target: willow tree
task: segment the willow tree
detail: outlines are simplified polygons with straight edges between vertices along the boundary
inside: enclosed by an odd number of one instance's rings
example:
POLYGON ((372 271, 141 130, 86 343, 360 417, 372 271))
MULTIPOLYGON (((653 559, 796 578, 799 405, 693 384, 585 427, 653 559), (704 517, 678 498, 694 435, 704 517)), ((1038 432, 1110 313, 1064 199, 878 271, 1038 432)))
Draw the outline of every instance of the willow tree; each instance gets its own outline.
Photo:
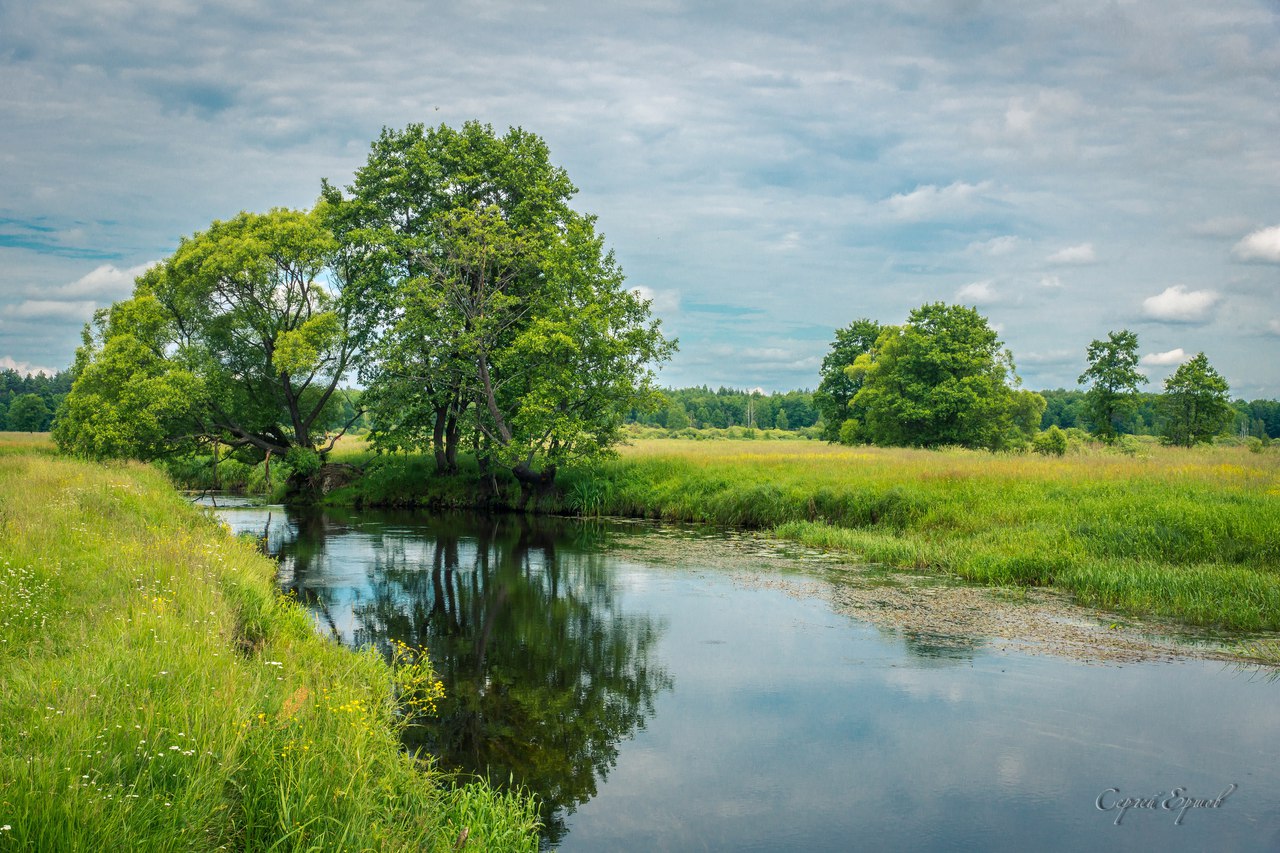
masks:
POLYGON ((363 291, 352 285, 350 271, 321 210, 308 212, 277 209, 265 214, 244 213, 183 240, 172 257, 139 276, 132 299, 111 307, 85 335, 59 438, 66 449, 87 455, 152 457, 186 446, 190 441, 211 440, 283 455, 293 450, 326 453, 337 436, 325 434, 333 424, 337 389, 370 342, 376 318, 363 291))

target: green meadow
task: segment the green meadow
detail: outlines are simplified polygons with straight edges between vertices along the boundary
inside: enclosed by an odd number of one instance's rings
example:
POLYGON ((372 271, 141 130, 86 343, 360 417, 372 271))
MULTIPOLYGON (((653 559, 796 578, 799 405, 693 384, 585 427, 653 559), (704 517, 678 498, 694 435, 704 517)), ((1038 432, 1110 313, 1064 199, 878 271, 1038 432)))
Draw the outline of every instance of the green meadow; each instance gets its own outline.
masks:
POLYGON ((814 442, 640 440, 592 472, 570 472, 561 487, 567 504, 579 512, 638 516, 758 529, 805 544, 840 551, 859 561, 950 573, 982 584, 1051 586, 1068 591, 1082 604, 1231 631, 1280 631, 1280 454, 1229 447, 1178 449, 1148 444, 1130 455, 1094 448, 1062 457, 961 450, 925 450, 840 447, 814 442))
POLYGON ((274 564, 188 503, 158 469, 135 464, 91 465, 56 457, 40 439, 0 440, 0 784, 0 849, 172 851, 203 850, 537 850, 537 812, 527 797, 499 792, 482 782, 454 783, 402 749, 399 732, 419 715, 429 715, 440 688, 421 650, 398 649, 389 664, 376 650, 354 652, 317 636, 304 609, 276 593, 274 564))

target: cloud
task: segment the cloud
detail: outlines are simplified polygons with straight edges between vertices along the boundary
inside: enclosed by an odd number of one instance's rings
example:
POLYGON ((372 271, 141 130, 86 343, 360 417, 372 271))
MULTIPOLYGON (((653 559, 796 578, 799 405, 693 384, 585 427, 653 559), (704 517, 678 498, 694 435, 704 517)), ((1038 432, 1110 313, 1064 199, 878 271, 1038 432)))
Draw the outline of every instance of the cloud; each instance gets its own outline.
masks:
POLYGON ((1169 366, 1182 364, 1191 357, 1181 348, 1176 348, 1166 352, 1145 354, 1140 359, 1140 364, 1146 366, 1169 366))
POLYGON ((892 218, 904 221, 922 221, 949 217, 963 212, 971 208, 974 201, 990 188, 990 181, 972 185, 961 180, 944 187, 930 184, 920 186, 908 193, 895 194, 881 202, 892 218))
POLYGON ((956 299, 962 303, 974 305, 987 305, 1001 301, 1001 296, 994 290, 994 282, 989 279, 971 283, 960 288, 956 293, 956 299))
POLYGON ((966 248, 966 253, 987 255, 993 257, 1005 256, 1015 251, 1019 245, 1020 240, 1017 236, 1009 235, 1003 235, 988 240, 972 242, 966 248))
POLYGON ((1098 260, 1093 246, 1090 242, 1065 248, 1051 254, 1046 261, 1051 264, 1068 265, 1081 265, 1094 263, 1098 260))
POLYGON ((91 317, 96 306, 94 301, 25 300, 8 310, 9 316, 16 319, 39 319, 85 321, 91 317))
POLYGON ((135 279, 159 261, 154 261, 123 269, 110 264, 100 265, 80 278, 67 284, 39 290, 28 288, 28 295, 51 296, 74 298, 92 298, 106 302, 115 301, 127 297, 132 291, 135 279))
POLYGON ((8 356, 0 356, 0 370, 14 370, 20 374, 27 375, 39 373, 44 373, 51 376, 57 372, 55 369, 41 366, 34 365, 24 361, 18 361, 8 356))
POLYGON ((1272 320, 1268 323, 1268 329, 1272 334, 1280 335, 1280 317, 1272 320))
POLYGON ((680 310, 680 291, 665 289, 655 289, 641 285, 632 288, 641 298, 650 301, 652 311, 658 315, 674 313, 680 310))
POLYGON ((1242 260, 1261 261, 1271 263, 1280 263, 1280 225, 1256 230, 1242 239, 1234 246, 1233 251, 1236 257, 1242 260))
POLYGON ((1220 294, 1210 290, 1188 291, 1184 285, 1174 285, 1155 296, 1149 297, 1143 300, 1143 310, 1147 316, 1160 321, 1173 322, 1196 322, 1204 319, 1221 298, 1220 294))
POLYGON ((1040 278, 1038 283, 1040 287, 1047 288, 1061 288, 1064 286, 1060 277, 1056 275, 1045 275, 1040 278))

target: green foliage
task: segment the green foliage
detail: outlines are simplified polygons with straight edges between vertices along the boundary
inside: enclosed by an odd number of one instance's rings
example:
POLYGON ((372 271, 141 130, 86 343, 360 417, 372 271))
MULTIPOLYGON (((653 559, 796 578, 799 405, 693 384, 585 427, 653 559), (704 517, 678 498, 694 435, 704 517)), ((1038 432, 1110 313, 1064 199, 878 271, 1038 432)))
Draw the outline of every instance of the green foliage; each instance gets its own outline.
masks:
POLYGON ((318 472, 323 465, 323 461, 316 452, 308 448, 295 447, 290 449, 285 457, 285 461, 294 474, 301 477, 308 477, 318 472))
POLYGON ((538 137, 515 128, 499 139, 490 127, 471 122, 458 130, 412 125, 403 131, 385 130, 346 195, 326 185, 325 196, 340 234, 361 248, 365 274, 378 279, 385 301, 387 330, 375 366, 366 372, 378 446, 433 450, 439 471, 456 471, 459 444, 483 447, 485 458, 528 474, 538 468, 551 475, 564 460, 595 458, 611 450, 629 411, 657 407, 651 366, 666 360, 674 349, 649 314, 649 304, 624 286, 620 270, 594 229, 594 219, 575 213, 567 203, 575 190, 562 169, 551 165, 545 144, 538 137))
POLYGON ((1187 446, 1210 441, 1230 422, 1233 413, 1228 401, 1229 387, 1225 379, 1211 367, 1204 353, 1200 353, 1180 366, 1165 382, 1162 408, 1166 418, 1162 430, 1162 438, 1166 443, 1187 446))
POLYGON ((43 403, 47 412, 42 422, 35 431, 45 431, 49 429, 51 414, 57 411, 71 384, 72 377, 70 371, 62 371, 50 376, 42 372, 33 374, 20 374, 15 370, 6 368, 0 371, 0 430, 6 429, 20 431, 19 427, 9 423, 6 416, 17 399, 27 395, 36 395, 43 403))
POLYGON ((1093 383, 1086 395, 1085 408, 1086 416, 1096 435, 1109 442, 1115 439, 1119 422, 1126 416, 1132 414, 1137 406, 1136 395, 1140 386, 1146 382, 1146 377, 1137 371, 1138 360, 1138 342, 1136 334, 1126 329, 1119 332, 1110 332, 1106 341, 1093 340, 1086 351, 1089 367, 1079 378, 1079 384, 1093 383))
POLYGON ((860 356, 845 371, 862 385, 851 404, 866 411, 862 427, 867 438, 879 445, 943 446, 950 445, 995 449, 1004 445, 1014 425, 1014 405, 1037 406, 1030 398, 1016 399, 1007 383, 1016 379, 1011 358, 983 317, 971 308, 934 303, 913 310, 904 326, 885 328, 872 350, 860 356))
POLYGON ((45 431, 48 427, 52 414, 47 404, 39 395, 28 393, 14 399, 8 408, 7 417, 8 428, 15 431, 23 431, 30 432, 45 431))
POLYGON ((813 403, 821 415, 823 426, 822 438, 830 442, 847 443, 841 435, 842 425, 851 418, 856 419, 862 416, 862 410, 853 406, 855 398, 862 385, 862 376, 850 374, 847 370, 859 357, 871 351, 884 329, 878 322, 863 318, 855 321, 845 328, 837 330, 831 349, 824 358, 821 369, 819 386, 813 397, 813 403))
POLYGON ((726 429, 747 424, 749 407, 752 421, 758 428, 795 430, 812 427, 818 423, 819 415, 814 406, 814 394, 801 390, 763 394, 759 392, 723 387, 713 390, 706 386, 675 389, 666 389, 662 392, 667 401, 668 409, 647 413, 635 410, 628 414, 627 420, 632 423, 678 429, 688 426, 697 429, 726 429), (670 409, 675 407, 682 408, 688 419, 688 424, 674 428, 665 419, 670 409))
POLYGON ((137 279, 133 298, 117 304, 87 334, 77 358, 76 379, 64 412, 69 421, 59 440, 66 449, 87 455, 150 458, 180 449, 193 440, 215 439, 282 455, 294 447, 317 449, 319 434, 331 426, 341 405, 334 395, 338 383, 365 350, 378 320, 366 292, 354 283, 342 250, 326 224, 324 207, 311 213, 278 209, 265 214, 244 213, 183 240, 175 254, 137 279))
POLYGON ((850 418, 844 421, 840 426, 838 437, 839 443, 846 446, 851 446, 860 443, 862 438, 861 429, 861 425, 857 419, 850 418))
POLYGON ((1049 456, 1064 456, 1068 448, 1068 439, 1066 433, 1055 425, 1037 435, 1034 441, 1034 449, 1037 453, 1049 456))
POLYGON ((84 344, 77 353, 74 383, 60 410, 53 436, 62 451, 87 458, 156 458, 188 447, 198 413, 206 397, 206 384, 192 372, 164 356, 169 330, 160 303, 144 289, 133 299, 118 303, 96 318, 97 333, 94 337, 86 328, 84 344))

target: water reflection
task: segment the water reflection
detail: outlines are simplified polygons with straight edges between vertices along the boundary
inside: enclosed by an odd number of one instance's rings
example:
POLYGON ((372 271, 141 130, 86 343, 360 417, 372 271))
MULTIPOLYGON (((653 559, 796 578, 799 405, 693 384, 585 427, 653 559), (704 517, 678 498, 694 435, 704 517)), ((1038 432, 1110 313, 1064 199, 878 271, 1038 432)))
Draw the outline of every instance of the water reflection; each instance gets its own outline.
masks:
POLYGON ((556 843, 565 835, 565 817, 593 796, 616 761, 619 743, 644 727, 657 694, 672 687, 672 680, 653 653, 663 625, 652 617, 623 612, 617 605, 614 577, 593 541, 600 534, 588 527, 532 518, 414 517, 411 529, 383 515, 378 522, 360 523, 345 513, 289 512, 296 535, 278 545, 286 585, 317 612, 322 625, 345 642, 387 648, 390 639, 427 647, 447 691, 436 718, 408 732, 408 746, 437 756, 446 768, 518 781, 537 793, 542 803, 547 842, 556 843), (351 572, 351 555, 331 552, 329 543, 348 542, 353 534, 362 539, 363 558, 358 577, 351 572))

